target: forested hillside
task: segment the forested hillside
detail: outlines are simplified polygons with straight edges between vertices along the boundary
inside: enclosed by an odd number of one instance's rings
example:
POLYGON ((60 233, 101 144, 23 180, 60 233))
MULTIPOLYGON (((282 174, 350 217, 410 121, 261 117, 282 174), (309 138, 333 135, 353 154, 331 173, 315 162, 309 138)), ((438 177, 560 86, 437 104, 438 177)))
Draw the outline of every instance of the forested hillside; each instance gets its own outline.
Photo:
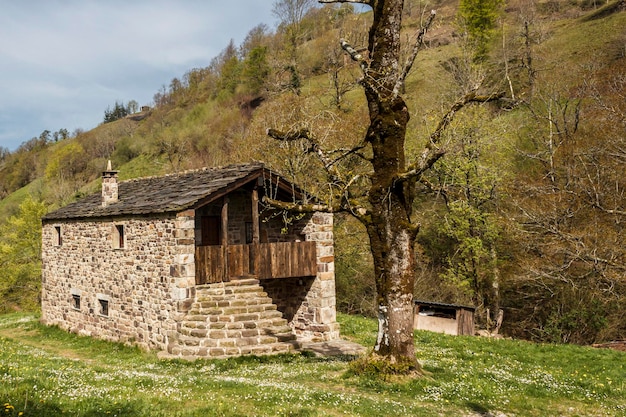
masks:
MULTIPOLYGON (((434 8, 438 13, 406 84, 405 95, 411 117, 408 127, 407 155, 414 155, 426 146, 443 117, 455 109, 454 103, 470 91, 502 94, 501 99, 461 109, 437 144, 446 154, 419 184, 414 214, 421 225, 416 244, 416 256, 420 258, 415 294, 419 298, 477 306, 479 324, 492 330, 498 310, 504 310, 503 333, 539 341, 589 343, 626 338, 626 96, 626 1, 540 0, 485 1, 405 0, 405 35, 411 37, 434 8)), ((359 13, 349 4, 288 10, 295 2, 277 0, 273 6, 281 23, 275 30, 263 25, 251 28, 242 45, 228 44, 217 57, 207 57, 208 67, 191 69, 156 92, 150 107, 139 112, 137 102, 118 103, 103 112, 103 124, 87 132, 48 132, 24 142, 15 152, 0 151, 0 312, 37 308, 40 261, 39 217, 44 213, 99 189, 99 177, 109 158, 123 179, 259 159, 323 199, 333 190, 306 141, 277 142, 266 135, 267 128, 308 129, 323 148, 350 149, 363 138, 368 126, 366 103, 358 84, 359 68, 340 47, 339 38, 348 38, 355 47, 365 46, 371 13, 359 13)), ((338 307, 344 312, 372 314, 374 289, 372 268, 365 231, 348 215, 336 216, 336 255, 338 307)), ((359 158, 367 159, 371 150, 361 149, 340 169, 356 174, 364 170, 359 158)))

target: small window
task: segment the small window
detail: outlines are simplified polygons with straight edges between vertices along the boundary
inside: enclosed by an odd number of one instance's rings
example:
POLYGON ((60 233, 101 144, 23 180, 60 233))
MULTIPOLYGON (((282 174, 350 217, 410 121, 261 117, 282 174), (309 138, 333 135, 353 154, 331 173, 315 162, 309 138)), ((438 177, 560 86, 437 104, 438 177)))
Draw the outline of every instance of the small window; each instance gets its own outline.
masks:
POLYGON ((72 307, 77 310, 80 310, 81 304, 81 296, 78 294, 72 294, 72 307))
POLYGON ((104 316, 108 316, 109 314, 109 302, 108 300, 100 299, 98 300, 100 307, 100 315, 104 316))
POLYGON ((113 248, 116 249, 123 249, 125 246, 125 235, 124 226, 122 225, 115 225, 113 229, 113 248))
POLYGON ((55 243, 57 246, 61 246, 62 245, 62 241, 61 226, 56 226, 54 227, 55 231, 55 243))

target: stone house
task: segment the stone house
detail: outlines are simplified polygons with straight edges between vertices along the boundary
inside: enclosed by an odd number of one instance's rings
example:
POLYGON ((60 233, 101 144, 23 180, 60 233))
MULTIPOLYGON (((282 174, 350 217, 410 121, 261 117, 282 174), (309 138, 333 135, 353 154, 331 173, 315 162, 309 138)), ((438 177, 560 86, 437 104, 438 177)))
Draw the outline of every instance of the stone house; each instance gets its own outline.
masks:
POLYGON ((290 217, 263 204, 263 196, 286 202, 301 199, 305 194, 295 186, 258 163, 190 171, 177 174, 118 182, 118 172, 108 167, 102 177, 102 191, 45 215, 42 220, 42 321, 79 334, 134 344, 169 355, 191 357, 216 357, 283 352, 297 347, 300 342, 333 340, 339 337, 339 327, 336 321, 332 214, 318 212, 290 217))

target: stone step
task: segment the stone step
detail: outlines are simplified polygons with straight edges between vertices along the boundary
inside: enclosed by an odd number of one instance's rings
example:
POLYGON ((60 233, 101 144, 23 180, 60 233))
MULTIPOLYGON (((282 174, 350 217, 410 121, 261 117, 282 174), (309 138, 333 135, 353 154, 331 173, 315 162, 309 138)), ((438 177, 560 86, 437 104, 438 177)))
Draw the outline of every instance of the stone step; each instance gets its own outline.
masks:
POLYGON ((179 329, 180 334, 188 337, 200 339, 206 338, 213 339, 230 339, 243 337, 270 336, 276 337, 280 336, 284 336, 288 334, 293 334, 291 328, 285 324, 286 325, 271 327, 225 328, 218 329, 214 328, 205 329, 191 328, 183 326, 179 329))
POLYGON ((293 331, 284 318, 279 320, 261 320, 258 322, 254 321, 225 323, 219 322, 200 326, 195 322, 183 322, 179 330, 183 334, 196 337, 217 337, 220 331, 226 333, 226 337, 237 337, 233 334, 245 334, 249 335, 256 334, 262 334, 266 335, 287 333, 293 331))
POLYGON ((192 307, 189 311, 186 319, 190 321, 196 321, 205 322, 211 316, 230 316, 253 313, 258 313, 263 317, 274 317, 283 316, 279 313, 275 304, 254 304, 253 305, 243 306, 205 309, 192 307))
POLYGON ((240 279, 218 284, 210 284, 196 288, 196 296, 190 310, 181 323, 177 337, 172 340, 167 352, 177 356, 191 356, 224 357, 248 354, 267 354, 291 351, 296 343, 296 336, 280 311, 260 285, 259 280, 251 277, 244 277, 240 279))
POLYGON ((232 289, 226 290, 217 294, 211 294, 204 292, 197 292, 195 302, 200 303, 211 303, 236 300, 247 300, 257 298, 269 298, 267 293, 261 288, 259 287, 255 289, 251 288, 246 290, 241 289, 233 292, 232 289))
POLYGON ((230 329, 241 329, 264 328, 274 328, 279 327, 283 328, 288 325, 288 321, 281 316, 277 314, 266 314, 264 317, 257 320, 241 321, 202 321, 184 320, 181 324, 182 327, 190 330, 196 329, 203 330, 207 329, 211 330, 230 329))
MULTIPOLYGON (((263 355, 283 353, 293 351, 295 347, 293 343, 276 342, 271 344, 242 346, 240 347, 191 347, 176 345, 170 345, 167 350, 170 357, 186 357, 191 359, 197 357, 224 358, 228 357, 253 354, 254 355, 263 355)), ((161 357, 168 357, 166 354, 161 357)))
POLYGON ((231 278, 231 280, 225 283, 224 282, 225 286, 232 286, 234 287, 239 286, 254 285, 258 285, 260 282, 255 276, 251 275, 248 276, 231 278))
POLYGON ((265 294, 256 297, 248 298, 241 298, 237 297, 237 298, 218 300, 212 299, 208 299, 196 301, 192 304, 192 309, 204 310, 208 310, 216 308, 227 307, 248 306, 252 305, 267 304, 272 304, 272 299, 265 294))

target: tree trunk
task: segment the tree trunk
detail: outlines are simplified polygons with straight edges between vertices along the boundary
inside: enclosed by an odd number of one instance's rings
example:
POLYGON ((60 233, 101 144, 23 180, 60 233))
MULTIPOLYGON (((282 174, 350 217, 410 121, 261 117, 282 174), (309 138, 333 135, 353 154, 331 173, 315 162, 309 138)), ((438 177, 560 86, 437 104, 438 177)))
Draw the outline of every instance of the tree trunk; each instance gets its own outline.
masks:
POLYGON ((374 349, 376 353, 389 358, 392 363, 407 362, 416 369, 418 365, 415 356, 413 338, 413 298, 414 276, 414 252, 413 248, 415 233, 401 225, 398 216, 404 214, 395 210, 389 210, 380 214, 382 218, 375 220, 368 228, 371 245, 371 250, 374 257, 374 270, 376 279, 377 295, 378 319, 379 323, 377 341, 374 349))
POLYGON ((375 352, 388 358, 391 363, 410 363, 412 368, 419 368, 414 352, 413 331, 413 293, 415 268, 414 245, 417 229, 411 222, 413 195, 410 183, 396 182, 398 174, 405 170, 404 149, 404 141, 409 115, 402 99, 396 98, 390 103, 378 102, 376 106, 370 106, 371 123, 368 135, 373 151, 373 166, 374 170, 369 196, 372 212, 371 221, 367 225, 374 262, 374 271, 376 280, 379 326, 375 352))
POLYGON ((419 368, 414 352, 413 329, 413 294, 415 269, 414 245, 417 229, 411 222, 411 214, 414 195, 411 182, 395 181, 406 169, 404 149, 406 129, 409 119, 409 112, 403 99, 394 93, 399 63, 399 40, 402 12, 402 1, 379 1, 374 7, 374 21, 370 31, 369 42, 371 63, 366 75, 377 82, 363 82, 369 110, 370 125, 365 139, 372 145, 373 156, 372 160, 373 170, 369 199, 372 212, 371 221, 366 225, 371 244, 377 292, 379 326, 375 352, 388 358, 391 363, 409 363, 412 368, 419 368))

